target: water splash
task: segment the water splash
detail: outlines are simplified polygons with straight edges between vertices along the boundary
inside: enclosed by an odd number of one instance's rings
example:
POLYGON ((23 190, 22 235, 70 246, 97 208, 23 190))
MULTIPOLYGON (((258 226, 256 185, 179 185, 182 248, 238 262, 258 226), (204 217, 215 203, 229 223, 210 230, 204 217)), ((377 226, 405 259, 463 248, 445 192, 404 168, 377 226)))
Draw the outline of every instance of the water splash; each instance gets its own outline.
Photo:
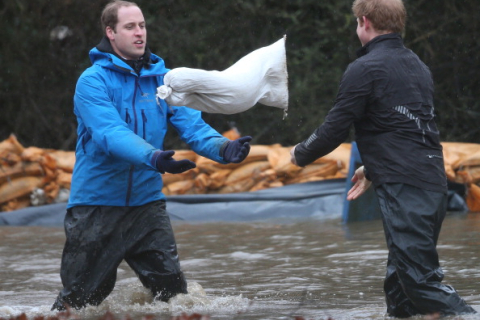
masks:
MULTIPOLYGON (((249 299, 238 296, 215 296, 207 295, 205 291, 201 285, 195 282, 188 282, 187 285, 188 294, 180 294, 175 297, 170 299, 168 303, 154 300, 150 291, 141 285, 138 280, 131 278, 117 283, 117 287, 107 299, 98 306, 88 306, 80 310, 72 310, 73 314, 78 316, 83 319, 94 319, 99 318, 108 312, 120 318, 127 316, 132 319, 139 318, 149 314, 158 316, 163 315, 168 316, 179 315, 183 313, 189 314, 193 313, 210 314, 235 314, 245 311, 249 305, 249 299)), ((37 317, 53 317, 58 313, 50 310, 50 306, 31 307, 26 310, 25 307, 18 306, 0 307, 0 318, 10 318, 15 317, 23 313, 30 319, 37 317)))

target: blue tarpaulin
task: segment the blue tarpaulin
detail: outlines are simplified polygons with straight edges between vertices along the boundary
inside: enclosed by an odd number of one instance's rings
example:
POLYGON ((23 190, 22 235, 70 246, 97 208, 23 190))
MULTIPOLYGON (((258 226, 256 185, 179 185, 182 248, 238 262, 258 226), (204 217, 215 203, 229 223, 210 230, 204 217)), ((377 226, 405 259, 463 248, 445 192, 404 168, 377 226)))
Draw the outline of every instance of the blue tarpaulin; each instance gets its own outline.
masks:
MULTIPOLYGON (((171 196, 167 197, 167 210, 172 220, 194 221, 199 222, 226 221, 247 221, 296 218, 315 218, 326 219, 341 218, 345 191, 345 179, 333 179, 313 182, 302 183, 250 192, 226 194, 204 194, 171 196)), ((8 212, 0 212, 0 225, 21 226, 63 226, 63 221, 66 210, 66 202, 29 208, 8 212)))

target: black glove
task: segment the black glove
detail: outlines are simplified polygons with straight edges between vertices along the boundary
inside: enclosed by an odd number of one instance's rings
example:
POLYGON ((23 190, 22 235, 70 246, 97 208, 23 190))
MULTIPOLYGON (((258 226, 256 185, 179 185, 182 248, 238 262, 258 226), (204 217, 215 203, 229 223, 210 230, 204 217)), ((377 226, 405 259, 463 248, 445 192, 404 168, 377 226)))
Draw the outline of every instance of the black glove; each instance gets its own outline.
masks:
POLYGON ((227 142, 226 146, 224 148, 223 153, 223 157, 225 161, 235 163, 239 163, 243 161, 247 156, 250 150, 250 146, 249 142, 253 139, 249 136, 245 136, 235 140, 227 142))
POLYGON ((196 167, 195 163, 187 159, 176 161, 172 157, 176 151, 171 150, 166 151, 156 151, 154 154, 152 159, 158 171, 162 173, 162 174, 166 172, 170 173, 175 174, 181 173, 196 167))

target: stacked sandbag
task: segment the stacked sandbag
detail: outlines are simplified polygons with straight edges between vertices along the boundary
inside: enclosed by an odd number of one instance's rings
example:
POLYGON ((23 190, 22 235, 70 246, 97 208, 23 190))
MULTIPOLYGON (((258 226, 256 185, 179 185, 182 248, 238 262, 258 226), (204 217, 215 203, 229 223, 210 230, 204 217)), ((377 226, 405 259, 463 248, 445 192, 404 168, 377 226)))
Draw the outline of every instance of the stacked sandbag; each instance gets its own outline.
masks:
POLYGON ((187 158, 196 162, 197 167, 181 174, 164 174, 164 187, 162 191, 167 195, 196 194, 221 194, 243 192, 248 192, 298 183, 336 178, 345 178, 348 173, 348 167, 351 149, 351 144, 345 143, 328 155, 319 159, 312 164, 304 168, 293 165, 290 161, 290 147, 283 147, 279 144, 269 145, 252 145, 249 155, 242 163, 223 165, 206 158, 199 156, 194 160, 195 152, 183 150, 175 152, 174 158, 178 159, 187 158))
MULTIPOLYGON (((196 168, 180 174, 171 174, 167 173, 163 175, 164 186, 162 191, 167 195, 198 194, 209 194, 214 193, 221 194, 253 191, 296 183, 343 177, 347 176, 350 151, 350 144, 343 144, 332 153, 318 160, 313 164, 304 168, 297 167, 290 163, 290 147, 283 147, 278 144, 272 145, 252 145, 249 155, 241 164, 220 164, 204 157, 199 156, 190 150, 175 150, 174 159, 188 159, 197 163, 196 168)), ((71 151, 44 149, 33 147, 24 148, 12 134, 8 139, 0 143, 0 211, 8 211, 20 209, 29 206, 66 201, 68 197, 75 160, 75 153, 71 151)), ((239 137, 238 131, 233 129, 224 133, 226 137, 233 140, 239 137)))
POLYGON ((466 201, 468 206, 471 211, 480 212, 480 144, 468 143, 457 143, 445 142, 442 143, 444 150, 445 167, 448 179, 458 183, 464 183, 467 187, 467 194, 466 201))
MULTIPOLYGON (((180 174, 163 174, 164 187, 162 191, 167 195, 198 194, 222 194, 253 191, 312 181, 337 178, 345 178, 348 174, 351 150, 351 144, 345 142, 332 152, 303 168, 290 164, 290 147, 284 147, 279 144, 267 145, 252 145, 249 155, 242 163, 223 165, 196 154, 190 150, 175 150, 174 159, 188 159, 195 162, 198 167, 180 174)), ((75 159, 75 152, 32 147, 24 148, 12 134, 8 139, 0 143, 0 211, 11 211, 34 205, 67 201, 75 159)), ((449 180, 465 184, 468 191, 466 202, 471 211, 480 211, 480 144, 466 143, 442 143, 444 149, 445 169, 449 180)), ((223 134, 233 141, 241 135, 234 129, 223 134)))
POLYGON ((23 208, 35 204, 41 204, 65 201, 68 196, 75 157, 73 152, 69 152, 54 150, 50 150, 33 147, 26 148, 21 145, 13 134, 10 137, 0 143, 0 211, 9 211, 23 208))

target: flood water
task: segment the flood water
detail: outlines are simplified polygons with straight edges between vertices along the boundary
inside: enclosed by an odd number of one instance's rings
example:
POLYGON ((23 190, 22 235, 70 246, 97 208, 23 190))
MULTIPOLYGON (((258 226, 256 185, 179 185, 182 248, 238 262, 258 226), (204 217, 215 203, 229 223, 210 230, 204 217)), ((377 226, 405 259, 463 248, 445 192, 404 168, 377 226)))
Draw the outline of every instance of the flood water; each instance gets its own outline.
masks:
MULTIPOLYGON (((98 307, 89 307, 76 313, 81 319, 95 319, 109 311, 119 318, 141 319, 144 315, 154 315, 156 319, 169 319, 174 315, 199 313, 209 315, 211 319, 294 319, 297 315, 308 319, 387 319, 382 287, 387 255, 381 221, 361 222, 343 225, 339 219, 310 219, 305 220, 260 221, 244 223, 238 222, 190 223, 173 221, 182 267, 189 283, 189 294, 177 296, 168 303, 154 302, 126 264, 122 263, 119 268, 117 283, 113 293, 98 307)), ((25 312, 30 320, 39 315, 54 316, 50 308, 61 287, 59 272, 61 253, 64 241, 63 228, 43 227, 0 227, 0 318, 10 318, 25 312)), ((480 312, 480 214, 449 214, 444 222, 438 248, 445 275, 445 283, 451 284, 467 302, 480 312)), ((448 319, 480 319, 479 315, 447 318, 448 319)))

